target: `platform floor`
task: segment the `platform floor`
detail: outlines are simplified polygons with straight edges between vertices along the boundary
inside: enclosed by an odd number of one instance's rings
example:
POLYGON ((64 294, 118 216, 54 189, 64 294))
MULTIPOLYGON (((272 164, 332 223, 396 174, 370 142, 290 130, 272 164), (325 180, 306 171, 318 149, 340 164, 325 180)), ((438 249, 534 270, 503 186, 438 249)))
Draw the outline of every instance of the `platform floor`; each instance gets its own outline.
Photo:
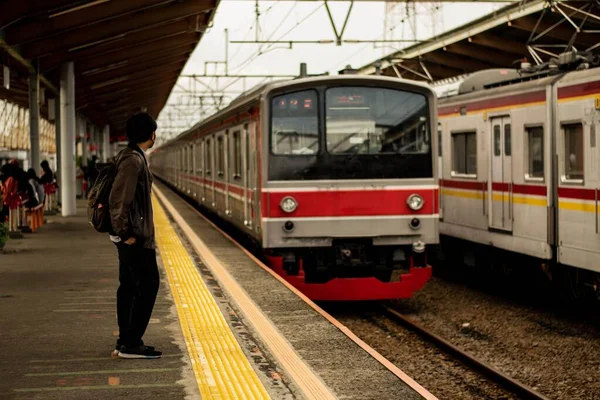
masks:
POLYGON ((158 195, 154 198, 161 285, 152 321, 143 340, 165 352, 163 358, 156 360, 124 360, 110 357, 116 338, 115 294, 118 283, 116 248, 105 235, 96 233, 86 222, 84 202, 78 203, 78 217, 52 217, 38 232, 10 242, 0 256, 0 350, 5 356, 0 361, 0 399, 100 399, 113 398, 142 399, 255 399, 322 399, 333 398, 356 399, 413 399, 434 397, 392 372, 263 269, 163 185, 157 184, 158 195))
POLYGON ((86 223, 84 204, 81 200, 78 204, 78 216, 69 218, 48 217, 49 223, 33 234, 25 234, 24 239, 10 241, 5 248, 5 254, 0 254, 0 354, 0 399, 104 399, 111 398, 146 399, 150 398, 183 399, 187 392, 193 393, 197 388, 190 366, 186 365, 185 348, 170 295, 161 269, 162 282, 151 322, 144 341, 164 351, 165 356, 158 360, 132 360, 112 359, 110 355, 116 340, 116 289, 118 285, 118 273, 116 249, 106 235, 98 234, 86 223))

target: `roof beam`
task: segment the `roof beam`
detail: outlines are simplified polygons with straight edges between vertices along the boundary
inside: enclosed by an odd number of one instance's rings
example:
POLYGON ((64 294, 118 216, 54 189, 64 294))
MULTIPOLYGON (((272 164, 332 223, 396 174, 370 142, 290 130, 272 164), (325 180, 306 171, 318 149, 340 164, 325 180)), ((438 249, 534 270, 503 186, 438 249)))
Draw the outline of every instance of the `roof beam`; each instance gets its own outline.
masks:
POLYGON ((14 24, 5 30, 5 37, 9 40, 12 45, 18 45, 37 40, 43 37, 50 37, 79 28, 88 27, 93 30, 92 25, 106 21, 113 18, 125 16, 135 12, 147 9, 175 1, 173 0, 128 0, 126 1, 114 1, 98 6, 89 7, 66 14, 61 15, 51 18, 47 15, 37 18, 33 18, 23 23, 14 24))
POLYGON ((75 29, 66 34, 38 40, 27 44, 21 47, 22 54, 29 59, 36 58, 62 51, 91 46, 95 46, 105 41, 113 40, 122 35, 155 28, 173 21, 196 15, 200 18, 198 22, 198 29, 204 29, 208 22, 209 17, 203 13, 211 7, 212 0, 187 0, 185 1, 158 7, 140 12, 133 18, 127 15, 97 24, 93 29, 81 28, 75 29))
POLYGON ((109 66, 113 64, 125 61, 132 62, 136 60, 145 59, 150 61, 155 58, 168 55, 177 54, 187 51, 193 51, 196 45, 198 39, 196 34, 192 33, 181 37, 176 41, 171 38, 167 38, 162 40, 143 45, 138 46, 127 51, 126 50, 110 53, 100 57, 90 57, 75 64, 76 71, 82 73, 96 69, 109 66))
POLYGON ((183 48, 156 56, 148 55, 116 64, 114 64, 109 67, 101 68, 89 71, 89 75, 86 72, 85 76, 89 77, 102 72, 107 71, 118 70, 121 68, 134 65, 161 64, 177 57, 181 58, 184 57, 187 61, 193 50, 192 46, 187 48, 183 48))
POLYGON ((63 61, 76 61, 81 59, 90 58, 95 59, 102 55, 109 54, 127 49, 131 50, 143 45, 165 39, 175 40, 179 40, 179 35, 194 33, 198 38, 201 33, 196 33, 191 21, 189 19, 176 22, 149 30, 138 31, 105 43, 100 44, 92 47, 70 52, 66 51, 56 53, 40 59, 40 70, 45 71, 58 67, 63 61))
MULTIPOLYGON (((456 68, 448 65, 440 65, 436 63, 429 62, 424 60, 423 62, 428 71, 432 76, 433 80, 438 80, 451 77, 458 76, 464 74, 464 69, 460 68, 456 68)), ((414 61, 414 63, 406 63, 406 66, 421 73, 425 74, 418 62, 414 61)), ((415 76, 413 79, 424 80, 422 77, 415 76)), ((404 71, 404 73, 409 73, 409 71, 404 71)), ((402 74, 403 72, 401 69, 400 71, 402 74)), ((405 74, 402 76, 406 76, 405 74)))
MULTIPOLYGON (((152 85, 162 81, 174 75, 179 77, 180 70, 176 70, 172 71, 164 71, 164 75, 158 76, 154 75, 146 76, 138 76, 134 75, 127 80, 127 87, 136 87, 143 84, 148 85, 152 85)), ((78 99, 82 96, 93 96, 115 91, 115 86, 123 86, 123 82, 115 82, 117 83, 108 84, 100 88, 93 90, 89 88, 85 88, 76 94, 78 99)))
POLYGON ((138 98, 151 97, 158 91, 164 89, 170 92, 177 78, 171 78, 150 87, 139 88, 135 90, 130 90, 113 95, 110 94, 102 96, 92 97, 83 102, 92 105, 96 105, 102 107, 116 105, 124 103, 130 103, 134 101, 138 98))
MULTIPOLYGON (((541 20, 539 24, 534 37, 547 29, 552 29, 543 36, 564 41, 565 43, 569 42, 572 36, 576 33, 573 27, 565 21, 553 28, 551 28, 554 24, 544 19, 541 20)), ((537 23, 537 19, 527 16, 511 22, 511 26, 515 28, 529 32, 532 32, 537 23)), ((597 35, 581 33, 577 33, 577 42, 582 43, 587 46, 591 46, 597 43, 597 35)))
POLYGON ((462 73, 470 72, 477 70, 493 68, 495 65, 480 62, 476 60, 472 60, 465 57, 458 56, 442 51, 436 51, 423 56, 422 60, 435 63, 443 67, 449 67, 461 72, 462 73))
MULTIPOLYGON (((0 49, 4 49, 8 54, 10 56, 14 59, 20 64, 27 69, 28 73, 35 73, 36 70, 34 66, 20 54, 9 46, 5 41, 0 38, 0 49)), ((44 76, 40 74, 40 81, 48 88, 54 93, 58 93, 58 89, 44 76)))
MULTIPOLYGON (((39 14, 46 13, 48 9, 57 9, 63 7, 67 7, 81 4, 87 2, 84 0, 22 0, 18 1, 11 1, 10 6, 7 4, 2 4, 2 13, 0 13, 0 30, 19 21, 39 14)), ((4 3, 8 3, 9 0, 5 0, 4 3)))
POLYGON ((491 49, 498 50, 515 55, 520 56, 524 56, 528 54, 527 49, 525 44, 520 42, 515 41, 502 37, 502 38, 487 32, 470 37, 471 42, 481 46, 487 47, 491 49))
POLYGON ((169 71, 181 70, 187 61, 188 57, 186 56, 177 56, 166 60, 159 64, 154 64, 153 68, 140 69, 140 65, 132 65, 122 69, 118 69, 109 71, 95 75, 88 76, 80 78, 80 85, 92 87, 96 85, 101 85, 106 82, 119 79, 123 79, 120 85, 127 85, 128 78, 152 75, 162 75, 164 72, 169 71))
MULTIPOLYGON (((507 21, 511 21, 542 10, 545 6, 545 1, 537 0, 533 0, 523 5, 521 1, 496 11, 473 22, 454 29, 439 36, 434 41, 430 42, 419 43, 397 52, 393 54, 387 59, 381 60, 381 68, 387 68, 390 64, 389 59, 400 58, 413 58, 433 51, 442 48, 447 45, 459 42, 463 40, 499 26, 505 25, 507 21)), ((372 63, 359 69, 359 74, 373 74, 376 66, 372 63)))
MULTIPOLYGON (((504 54, 497 50, 492 56, 481 49, 477 49, 477 45, 470 45, 469 42, 463 42, 450 45, 446 47, 446 52, 468 57, 482 63, 482 66, 493 67, 498 67, 498 66, 507 68, 511 67, 516 58, 512 56, 504 54)), ((469 59, 464 61, 470 61, 469 59)))

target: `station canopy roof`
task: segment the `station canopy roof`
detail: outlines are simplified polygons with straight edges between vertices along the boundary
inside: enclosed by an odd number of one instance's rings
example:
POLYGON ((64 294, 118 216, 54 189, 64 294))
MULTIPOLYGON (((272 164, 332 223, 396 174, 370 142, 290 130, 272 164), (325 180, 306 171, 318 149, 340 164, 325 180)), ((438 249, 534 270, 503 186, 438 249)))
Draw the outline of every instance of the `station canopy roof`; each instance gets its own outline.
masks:
MULTIPOLYGON (((122 135, 127 116, 144 109, 156 117, 165 104, 178 76, 212 20, 219 0, 0 0, 0 63, 10 67, 10 89, 0 88, 0 97, 28 107, 28 76, 37 69, 41 75, 41 87, 46 89, 46 99, 56 96, 60 81, 60 64, 74 60, 76 95, 76 109, 98 126, 110 125, 113 138, 122 135)), ((42 107, 42 115, 47 115, 47 107, 42 107)))
POLYGON ((600 50, 600 3, 596 1, 547 1, 531 0, 517 2, 479 19, 435 37, 404 49, 359 69, 358 74, 375 74, 376 64, 380 65, 382 75, 399 76, 408 79, 431 81, 440 81, 487 69, 500 68, 519 68, 520 61, 525 58, 535 66, 537 58, 540 64, 562 52, 571 41, 577 51, 600 50))

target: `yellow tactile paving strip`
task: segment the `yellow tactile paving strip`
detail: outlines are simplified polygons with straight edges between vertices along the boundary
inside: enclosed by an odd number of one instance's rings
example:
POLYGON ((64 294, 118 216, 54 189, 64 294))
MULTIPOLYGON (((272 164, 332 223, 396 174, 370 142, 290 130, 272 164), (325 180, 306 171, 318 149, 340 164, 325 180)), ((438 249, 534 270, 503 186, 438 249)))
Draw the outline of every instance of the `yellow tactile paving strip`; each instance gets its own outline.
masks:
POLYGON ((170 223, 162 206, 153 197, 153 202, 157 244, 177 310, 178 316, 202 399, 269 399, 270 397, 234 336, 211 293, 203 281, 193 262, 170 223))

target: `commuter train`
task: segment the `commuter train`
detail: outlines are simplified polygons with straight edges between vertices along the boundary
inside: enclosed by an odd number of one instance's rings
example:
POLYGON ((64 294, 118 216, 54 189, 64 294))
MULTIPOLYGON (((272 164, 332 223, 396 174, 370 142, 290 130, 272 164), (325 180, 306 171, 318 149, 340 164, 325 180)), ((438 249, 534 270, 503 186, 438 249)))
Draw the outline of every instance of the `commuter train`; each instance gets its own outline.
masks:
POLYGON ((564 71, 557 67, 553 71, 522 75, 515 70, 496 70, 482 71, 466 79, 461 85, 458 95, 440 99, 438 112, 440 209, 440 238, 444 256, 454 261, 473 265, 490 265, 502 268, 516 268, 527 263, 540 265, 550 278, 561 283, 578 296, 590 289, 598 294, 600 287, 600 230, 599 226, 600 172, 600 75, 600 68, 564 71))
POLYGON ((337 76, 307 77, 265 84, 233 101, 230 105, 157 149, 150 157, 151 169, 156 176, 250 237, 259 245, 275 271, 312 300, 362 300, 406 298, 425 285, 431 275, 431 268, 427 263, 426 246, 438 243, 438 188, 436 146, 436 95, 427 85, 393 78, 341 74, 337 76))

